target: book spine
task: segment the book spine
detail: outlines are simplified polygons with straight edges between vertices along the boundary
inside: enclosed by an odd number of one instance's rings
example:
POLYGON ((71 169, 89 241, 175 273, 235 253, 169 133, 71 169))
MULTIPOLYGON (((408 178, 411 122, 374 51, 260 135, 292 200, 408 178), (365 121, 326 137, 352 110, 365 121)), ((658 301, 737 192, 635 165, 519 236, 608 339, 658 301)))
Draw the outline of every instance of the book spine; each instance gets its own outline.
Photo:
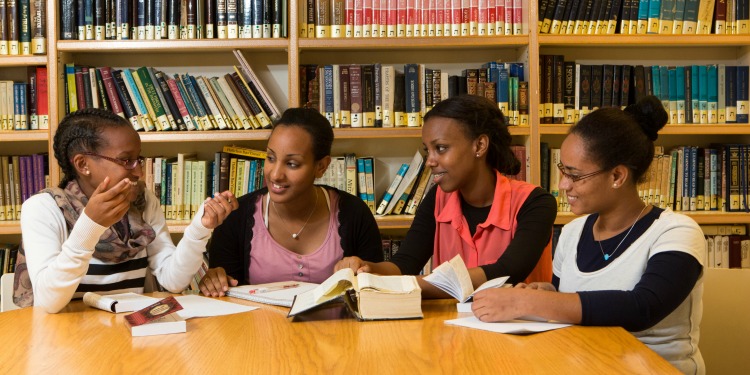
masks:
POLYGON ((361 66, 357 65, 350 65, 349 70, 349 83, 351 106, 351 127, 362 127, 364 123, 362 108, 362 95, 361 66))
POLYGON ((130 94, 125 83, 124 78, 120 71, 110 71, 110 68, 103 68, 103 78, 105 71, 110 72, 113 80, 115 89, 122 105, 122 110, 124 114, 136 131, 144 130, 139 118, 139 114, 135 106, 134 100, 130 94))
MULTIPOLYGON (((159 72, 151 79, 155 78, 158 83, 160 91, 169 111, 168 118, 173 129, 178 130, 189 130, 185 121, 186 117, 189 121, 189 114, 188 116, 184 116, 177 104, 175 96, 175 91, 179 97, 179 93, 176 89, 176 85, 174 93, 170 88, 166 78, 163 73, 159 72)), ((183 102, 183 110, 185 110, 185 115, 187 115, 187 113, 183 102)))
POLYGON ((37 105, 37 110, 39 129, 49 129, 49 108, 47 67, 36 67, 37 87, 36 93, 37 97, 36 101, 37 105))
POLYGON ((397 174, 394 178, 392 182, 384 195, 384 196, 376 211, 376 214, 381 215, 385 214, 385 210, 393 197, 394 193, 409 168, 409 164, 404 163, 401 166, 397 174))

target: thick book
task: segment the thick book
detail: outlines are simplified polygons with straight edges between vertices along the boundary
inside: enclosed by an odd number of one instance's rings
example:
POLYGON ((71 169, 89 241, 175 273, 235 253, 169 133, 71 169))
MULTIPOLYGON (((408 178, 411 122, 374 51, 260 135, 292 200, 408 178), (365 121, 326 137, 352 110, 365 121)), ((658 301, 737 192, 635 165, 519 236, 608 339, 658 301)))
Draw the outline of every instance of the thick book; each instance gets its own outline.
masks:
POLYGON ((359 273, 356 277, 351 269, 347 268, 338 271, 313 290, 300 294, 295 297, 288 316, 292 317, 310 310, 316 307, 332 301, 342 299, 350 313, 359 320, 382 320, 422 318, 421 303, 421 290, 414 276, 380 276, 367 273, 359 273))
POLYGON ((450 295, 461 303, 467 303, 473 298, 474 294, 484 289, 495 288, 503 286, 508 276, 499 277, 488 281, 484 283, 475 290, 474 289, 468 270, 463 260, 460 255, 457 255, 449 261, 433 269, 429 275, 425 276, 423 280, 437 287, 450 295))
POLYGON ((181 333, 186 332, 186 321, 179 315, 175 312, 182 310, 182 306, 177 301, 174 297, 170 296, 131 314, 125 316, 125 323, 133 336, 146 336, 162 334, 181 333))
POLYGON ((86 292, 83 297, 83 302, 88 306, 114 313, 119 313, 137 311, 158 301, 160 299, 133 293, 126 293, 105 295, 92 292, 86 292))
POLYGON ((294 281, 296 282, 279 282, 263 284, 249 285, 245 285, 234 287, 230 287, 226 293, 227 296, 256 302, 287 307, 291 307, 295 297, 299 294, 310 291, 320 284, 294 281))

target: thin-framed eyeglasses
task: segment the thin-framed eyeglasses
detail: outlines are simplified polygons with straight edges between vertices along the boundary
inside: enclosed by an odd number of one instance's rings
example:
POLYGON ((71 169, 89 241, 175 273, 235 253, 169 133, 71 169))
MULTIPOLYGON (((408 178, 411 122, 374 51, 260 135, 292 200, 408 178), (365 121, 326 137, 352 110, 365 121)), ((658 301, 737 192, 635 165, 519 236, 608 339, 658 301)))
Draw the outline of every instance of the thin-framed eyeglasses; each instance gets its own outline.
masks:
POLYGON ((598 175, 607 171, 608 170, 604 169, 594 172, 582 175, 573 175, 566 172, 563 164, 558 162, 557 166, 559 170, 563 177, 567 178, 574 183, 581 180, 598 175))
POLYGON ((113 158, 91 152, 84 152, 83 155, 93 156, 102 158, 109 161, 116 163, 120 165, 127 170, 132 170, 139 166, 142 167, 144 163, 145 158, 141 156, 135 159, 125 159, 113 158))

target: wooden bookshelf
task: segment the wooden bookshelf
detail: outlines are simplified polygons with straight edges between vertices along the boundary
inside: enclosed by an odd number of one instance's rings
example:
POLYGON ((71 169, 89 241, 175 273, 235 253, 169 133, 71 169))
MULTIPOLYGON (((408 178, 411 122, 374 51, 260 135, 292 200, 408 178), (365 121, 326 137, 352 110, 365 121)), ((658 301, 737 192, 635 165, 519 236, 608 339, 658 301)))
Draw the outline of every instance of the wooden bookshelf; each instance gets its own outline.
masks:
POLYGON ((24 130, 22 131, 0 131, 0 142, 44 142, 48 141, 50 137, 48 130, 24 130))
POLYGON ((0 67, 11 67, 32 66, 36 66, 47 65, 48 57, 45 55, 31 55, 9 56, 5 55, 0 57, 0 67))

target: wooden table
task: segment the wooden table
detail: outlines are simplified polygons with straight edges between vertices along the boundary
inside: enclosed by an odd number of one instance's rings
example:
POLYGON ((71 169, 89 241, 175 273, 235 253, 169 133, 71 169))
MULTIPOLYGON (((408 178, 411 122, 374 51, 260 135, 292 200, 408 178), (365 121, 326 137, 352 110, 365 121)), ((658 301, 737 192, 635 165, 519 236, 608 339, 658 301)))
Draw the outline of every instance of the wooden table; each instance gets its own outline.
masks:
POLYGON ((303 320, 286 318, 288 309, 229 298, 223 300, 262 307, 251 312, 226 316, 190 319, 186 333, 145 337, 132 337, 123 323, 123 314, 117 315, 86 307, 79 301, 72 303, 60 314, 47 314, 36 307, 0 313, 0 374, 211 374, 228 373, 279 374, 545 374, 662 374, 677 373, 676 369, 621 328, 601 327, 573 327, 525 336, 508 335, 445 325, 442 321, 459 317, 452 300, 423 301, 424 320, 356 322, 336 306, 321 310, 303 320))

